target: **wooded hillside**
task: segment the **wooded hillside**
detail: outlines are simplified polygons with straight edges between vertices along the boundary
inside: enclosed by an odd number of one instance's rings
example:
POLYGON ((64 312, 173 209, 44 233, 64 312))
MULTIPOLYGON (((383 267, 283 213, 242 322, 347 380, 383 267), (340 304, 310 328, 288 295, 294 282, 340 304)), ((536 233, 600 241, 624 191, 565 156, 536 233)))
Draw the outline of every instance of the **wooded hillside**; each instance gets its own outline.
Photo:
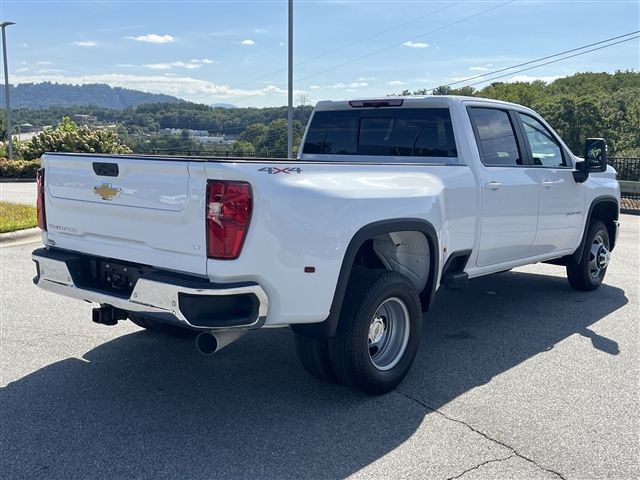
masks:
MULTIPOLYGON (((585 137, 603 137, 609 142, 609 155, 626 156, 640 156, 640 72, 622 71, 614 73, 579 73, 547 84, 541 81, 491 84, 479 90, 470 87, 460 88, 440 87, 432 93, 480 96, 518 103, 532 108, 540 113, 557 131, 576 154, 581 154, 585 137)), ((148 136, 164 128, 207 130, 212 134, 221 133, 237 137, 251 145, 251 153, 284 156, 286 141, 286 107, 268 108, 218 108, 186 102, 148 104, 117 110, 94 106, 74 107, 50 107, 42 109, 15 109, 16 122, 38 125, 55 125, 65 115, 73 116, 78 113, 95 115, 100 123, 117 124, 119 132, 125 136, 125 140, 136 152, 152 148, 196 148, 196 144, 186 136, 168 139, 164 135, 148 136)), ((294 145, 298 144, 307 121, 312 111, 312 107, 297 107, 295 111, 295 132, 294 145)), ((410 92, 405 90, 402 94, 424 94, 423 89, 410 92)))

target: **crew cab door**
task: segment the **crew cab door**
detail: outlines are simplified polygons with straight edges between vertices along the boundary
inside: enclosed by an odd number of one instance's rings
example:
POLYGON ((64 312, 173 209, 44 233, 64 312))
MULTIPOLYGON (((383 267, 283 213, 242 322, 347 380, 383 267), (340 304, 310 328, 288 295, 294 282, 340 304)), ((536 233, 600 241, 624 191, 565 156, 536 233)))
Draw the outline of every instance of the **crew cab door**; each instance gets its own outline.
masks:
POLYGON ((505 109, 483 106, 469 106, 467 110, 470 117, 481 160, 479 168, 481 195, 481 222, 477 266, 486 266, 526 258, 533 243, 536 235, 538 216, 539 184, 535 169, 528 162, 522 147, 522 140, 514 112, 505 109))
POLYGON ((523 135, 526 154, 535 168, 536 177, 540 187, 539 215, 537 233, 530 254, 537 255, 565 249, 574 249, 579 243, 584 215, 586 188, 584 183, 577 183, 573 177, 573 167, 569 156, 551 129, 546 126, 540 119, 519 111, 516 115, 523 135))

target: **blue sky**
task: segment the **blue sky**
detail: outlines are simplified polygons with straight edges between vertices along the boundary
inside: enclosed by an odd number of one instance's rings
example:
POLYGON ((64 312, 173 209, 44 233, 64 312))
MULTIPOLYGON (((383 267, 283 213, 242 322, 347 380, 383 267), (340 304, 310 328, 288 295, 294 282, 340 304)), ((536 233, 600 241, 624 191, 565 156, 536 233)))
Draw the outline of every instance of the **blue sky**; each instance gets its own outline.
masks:
MULTIPOLYGON (((273 106, 286 104, 287 1, 56 1, 0 0, 0 18, 17 24, 7 29, 11 83, 51 81, 62 83, 99 83, 170 94, 201 103, 227 102, 241 106, 273 106)), ((615 1, 482 1, 295 1, 295 99, 304 94, 309 104, 319 100, 375 96, 446 84, 640 29, 640 0, 615 1)), ((640 39, 635 40, 504 78, 503 81, 542 79, 548 80, 582 71, 614 71, 618 69, 640 69, 640 39)))

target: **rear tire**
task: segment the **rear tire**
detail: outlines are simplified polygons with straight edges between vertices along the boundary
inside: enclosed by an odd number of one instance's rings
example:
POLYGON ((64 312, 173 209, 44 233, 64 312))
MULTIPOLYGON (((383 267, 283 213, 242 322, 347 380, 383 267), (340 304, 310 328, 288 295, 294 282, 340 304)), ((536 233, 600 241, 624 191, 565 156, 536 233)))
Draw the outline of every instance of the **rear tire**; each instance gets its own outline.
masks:
POLYGON ((128 313, 129 319, 135 324, 152 332, 179 338, 185 338, 192 337, 198 334, 199 332, 185 327, 161 322, 142 316, 138 314, 128 313))
POLYGON ((569 262, 566 267, 568 281, 573 288, 580 291, 592 291, 598 288, 601 284, 605 277, 610 255, 609 251, 610 243, 608 231, 605 225, 602 221, 597 220, 591 223, 588 230, 582 255, 578 262, 569 262))
POLYGON ((349 283, 343 305, 336 337, 329 341, 329 356, 336 376, 341 383, 366 393, 378 395, 387 393, 395 388, 406 376, 415 358, 420 342, 422 322, 419 296, 410 280, 405 276, 393 271, 370 270, 356 276, 349 283))
POLYGON ((330 361, 329 354, 328 339, 319 339, 307 337, 295 333, 295 343, 298 356, 305 370, 311 375, 321 380, 331 383, 338 383, 330 361))

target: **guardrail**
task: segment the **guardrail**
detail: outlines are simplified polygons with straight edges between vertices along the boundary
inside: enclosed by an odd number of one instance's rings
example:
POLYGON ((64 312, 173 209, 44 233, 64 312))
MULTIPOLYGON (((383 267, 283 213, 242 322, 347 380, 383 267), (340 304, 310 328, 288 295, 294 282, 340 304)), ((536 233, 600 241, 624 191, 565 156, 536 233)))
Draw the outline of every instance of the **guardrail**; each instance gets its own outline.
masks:
POLYGON ((618 180, 640 182, 640 157, 610 157, 608 160, 609 165, 615 168, 617 172, 617 176, 618 180))
POLYGON ((640 214, 640 158, 636 157, 610 157, 607 162, 616 169, 621 192, 621 211, 625 213, 640 214))
POLYGON ((138 154, 187 156, 203 156, 215 158, 216 157, 248 157, 271 158, 282 158, 287 155, 274 151, 265 150, 263 151, 242 151, 231 149, 225 149, 219 148, 215 150, 182 149, 178 148, 158 149, 153 149, 136 151, 138 154))
MULTIPOLYGON (((622 201, 621 207, 623 211, 630 213, 636 213, 640 214, 640 157, 610 157, 607 162, 616 169, 621 189, 622 201)), ((270 151, 242 152, 237 150, 222 148, 217 148, 214 150, 203 150, 171 148, 169 149, 152 149, 135 152, 140 154, 163 155, 206 156, 211 157, 241 157, 243 156, 261 158, 282 158, 285 156, 275 151, 270 151)))

